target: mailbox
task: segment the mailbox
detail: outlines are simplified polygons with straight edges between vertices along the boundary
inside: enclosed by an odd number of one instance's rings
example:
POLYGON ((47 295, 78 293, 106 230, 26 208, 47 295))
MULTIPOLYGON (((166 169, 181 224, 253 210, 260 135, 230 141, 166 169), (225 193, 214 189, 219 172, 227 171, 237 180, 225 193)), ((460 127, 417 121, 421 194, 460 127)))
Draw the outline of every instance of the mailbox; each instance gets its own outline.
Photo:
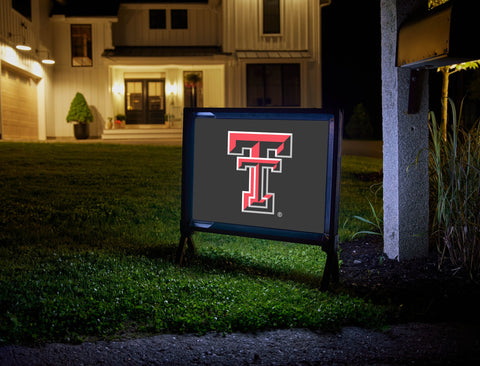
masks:
POLYGON ((478 41, 474 42, 478 33, 478 14, 474 8, 473 1, 453 1, 429 11, 427 15, 422 17, 408 20, 401 26, 398 33, 397 52, 397 66, 412 68, 433 68, 480 59, 480 46, 478 41))

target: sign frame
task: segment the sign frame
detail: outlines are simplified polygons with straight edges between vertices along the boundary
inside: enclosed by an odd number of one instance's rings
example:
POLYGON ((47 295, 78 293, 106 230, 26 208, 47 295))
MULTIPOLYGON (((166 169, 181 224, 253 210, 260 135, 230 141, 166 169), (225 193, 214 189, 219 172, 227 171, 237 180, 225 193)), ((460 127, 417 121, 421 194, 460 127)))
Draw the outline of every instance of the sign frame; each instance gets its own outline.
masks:
POLYGON ((338 219, 340 184, 341 144, 343 125, 343 116, 340 110, 335 113, 329 110, 312 108, 185 108, 184 113, 182 156, 181 218, 180 223, 181 237, 177 253, 177 261, 181 265, 184 260, 186 245, 192 253, 197 253, 191 236, 197 231, 249 237, 314 245, 319 245, 328 254, 321 287, 327 290, 330 279, 338 283, 338 219), (325 179, 325 207, 323 227, 322 232, 318 232, 241 224, 233 222, 210 221, 198 220, 194 214, 195 186, 194 188, 195 165, 196 161, 195 150, 197 142, 195 136, 196 126, 201 124, 196 120, 203 122, 210 118, 221 120, 292 121, 302 121, 302 123, 328 123, 328 140, 325 179))

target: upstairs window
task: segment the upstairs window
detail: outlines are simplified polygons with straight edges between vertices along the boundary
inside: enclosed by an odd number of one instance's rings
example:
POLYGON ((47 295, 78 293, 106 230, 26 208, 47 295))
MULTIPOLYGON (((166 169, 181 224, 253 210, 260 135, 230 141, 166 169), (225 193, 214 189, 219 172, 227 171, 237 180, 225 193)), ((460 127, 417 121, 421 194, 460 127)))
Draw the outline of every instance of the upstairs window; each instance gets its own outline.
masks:
POLYGON ((167 9, 149 9, 149 28, 152 29, 188 29, 188 11, 185 9, 172 9, 167 13, 167 9))
POLYGON ((166 10, 164 9, 151 9, 149 12, 149 23, 150 29, 166 29, 166 10))
POLYGON ((12 0, 12 8, 18 12, 31 21, 32 20, 31 5, 31 0, 12 0))
POLYGON ((281 34, 281 7, 280 0, 263 0, 262 14, 263 34, 281 34))
POLYGON ((172 9, 171 12, 171 29, 188 29, 188 11, 185 9, 172 9))
POLYGON ((77 67, 93 66, 92 55, 92 26, 89 24, 71 24, 71 46, 72 62, 72 66, 77 67))

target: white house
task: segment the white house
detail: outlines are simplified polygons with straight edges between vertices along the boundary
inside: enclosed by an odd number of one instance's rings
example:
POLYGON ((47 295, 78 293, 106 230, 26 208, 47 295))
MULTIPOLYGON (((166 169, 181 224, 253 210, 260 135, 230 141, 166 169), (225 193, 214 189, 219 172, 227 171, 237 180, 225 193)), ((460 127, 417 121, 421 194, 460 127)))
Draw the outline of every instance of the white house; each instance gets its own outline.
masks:
POLYGON ((35 140, 48 138, 54 119, 54 107, 52 95, 54 69, 41 63, 42 59, 52 55, 53 46, 49 19, 50 1, 46 0, 31 1, 0 0, 0 66, 1 70, 0 87, 0 132, 3 139, 25 138, 35 140), (16 49, 17 45, 31 47, 23 50, 16 49))
POLYGON ((35 0, 1 0, 0 23, 1 96, 0 129, 2 139, 51 139, 73 138, 73 128, 65 120, 71 102, 77 91, 84 95, 94 115, 94 121, 90 126, 90 137, 119 138, 166 138, 181 135, 183 108, 187 106, 212 107, 321 107, 321 7, 330 4, 330 0, 214 0, 102 1, 102 8, 90 0, 35 0), (125 115, 126 123, 119 129, 110 129, 109 119, 115 120, 118 115, 125 115), (30 45, 32 50, 17 50, 16 46, 22 43, 30 45), (42 64, 46 58, 53 59, 55 64, 42 64))

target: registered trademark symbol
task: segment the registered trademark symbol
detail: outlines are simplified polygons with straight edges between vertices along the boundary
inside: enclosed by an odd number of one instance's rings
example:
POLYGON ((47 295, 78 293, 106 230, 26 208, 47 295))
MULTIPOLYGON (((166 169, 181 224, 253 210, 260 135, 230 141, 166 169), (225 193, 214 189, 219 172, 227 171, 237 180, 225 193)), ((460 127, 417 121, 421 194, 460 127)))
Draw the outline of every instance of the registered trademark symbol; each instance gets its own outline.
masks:
POLYGON ((283 213, 281 212, 277 212, 277 217, 281 218, 283 215, 283 213))

